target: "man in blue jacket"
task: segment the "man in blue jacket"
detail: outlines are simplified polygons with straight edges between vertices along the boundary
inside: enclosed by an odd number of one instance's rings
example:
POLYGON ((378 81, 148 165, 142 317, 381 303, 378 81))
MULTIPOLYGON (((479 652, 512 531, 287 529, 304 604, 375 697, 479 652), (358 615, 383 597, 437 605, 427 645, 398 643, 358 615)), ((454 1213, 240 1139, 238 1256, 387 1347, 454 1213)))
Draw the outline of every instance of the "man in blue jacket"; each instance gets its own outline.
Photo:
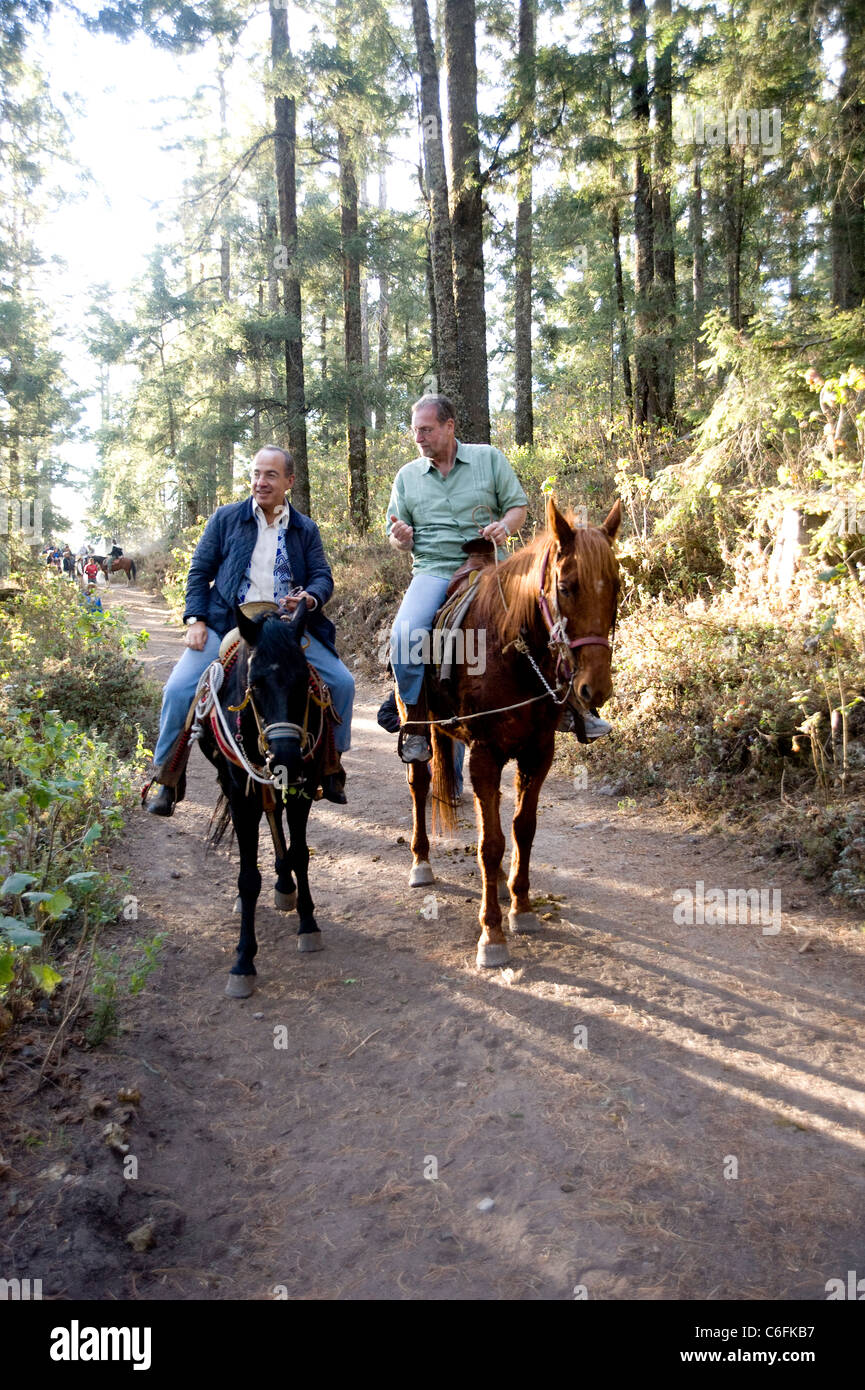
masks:
MULTIPOLYGON (((289 505, 288 495, 295 479, 291 455, 271 444, 260 450, 252 462, 252 496, 240 502, 219 507, 210 518, 193 555, 187 585, 184 615, 187 648, 166 682, 154 759, 160 791, 147 808, 156 815, 170 815, 185 793, 185 754, 179 758, 175 749, 201 674, 218 656, 221 638, 235 626, 236 605, 254 601, 272 601, 292 612, 300 601, 308 605, 306 658, 330 688, 336 712, 342 721, 334 731, 337 753, 349 749, 355 680, 339 658, 334 644, 335 628, 322 611, 333 590, 333 579, 316 523, 289 505)), ((324 796, 338 804, 346 804, 343 771, 328 775, 323 783, 324 796)))

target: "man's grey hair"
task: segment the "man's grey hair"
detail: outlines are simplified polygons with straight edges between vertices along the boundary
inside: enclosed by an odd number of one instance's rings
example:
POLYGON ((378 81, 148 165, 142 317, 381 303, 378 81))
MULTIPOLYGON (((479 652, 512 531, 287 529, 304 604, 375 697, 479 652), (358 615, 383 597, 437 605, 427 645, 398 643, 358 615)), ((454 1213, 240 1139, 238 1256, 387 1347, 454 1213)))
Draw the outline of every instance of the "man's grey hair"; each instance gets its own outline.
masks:
POLYGON ((455 411, 452 401, 444 395, 428 394, 416 401, 412 408, 412 416, 419 408, 435 407, 438 422, 443 423, 448 420, 455 420, 455 411))
POLYGON ((255 457, 262 453, 268 453, 273 452, 282 455, 285 470, 287 475, 294 475, 295 471, 295 467, 293 457, 291 453, 274 444, 266 444, 258 450, 255 457))

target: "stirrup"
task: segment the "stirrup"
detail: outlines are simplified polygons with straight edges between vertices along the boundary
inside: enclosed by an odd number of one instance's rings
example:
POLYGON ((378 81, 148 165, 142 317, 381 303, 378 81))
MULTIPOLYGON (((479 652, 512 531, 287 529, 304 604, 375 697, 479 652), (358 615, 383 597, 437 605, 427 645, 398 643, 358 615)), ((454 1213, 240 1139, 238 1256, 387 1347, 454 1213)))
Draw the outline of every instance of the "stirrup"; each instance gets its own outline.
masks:
POLYGON ((407 764, 418 762, 429 762, 432 757, 432 749, 428 739, 423 734, 406 734, 404 727, 400 733, 397 749, 400 759, 407 764))

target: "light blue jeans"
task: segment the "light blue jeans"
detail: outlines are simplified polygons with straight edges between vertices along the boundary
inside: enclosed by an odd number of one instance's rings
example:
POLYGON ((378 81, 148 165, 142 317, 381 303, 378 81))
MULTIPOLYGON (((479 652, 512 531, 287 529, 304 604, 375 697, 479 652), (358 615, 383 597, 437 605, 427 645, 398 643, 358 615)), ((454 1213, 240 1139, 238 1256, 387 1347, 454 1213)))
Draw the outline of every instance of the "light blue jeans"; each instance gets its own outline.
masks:
MULTIPOLYGON (((154 765, 159 766, 165 761, 184 726, 189 707, 202 674, 218 656, 221 637, 209 628, 203 651, 186 650, 172 671, 164 688, 158 740, 154 752, 154 765)), ((330 688, 335 709, 342 721, 335 729, 335 745, 340 754, 350 748, 352 711, 355 689, 354 678, 339 658, 310 633, 304 636, 304 649, 307 659, 330 688)))
MULTIPOLYGON (((426 644, 423 634, 429 634, 436 613, 444 601, 450 579, 426 574, 418 574, 412 578, 394 622, 390 645, 390 659, 400 697, 406 705, 415 704, 419 699, 423 683, 425 664, 420 651, 426 644)), ((454 743, 454 760, 457 794, 462 794, 465 745, 459 741, 454 743)))

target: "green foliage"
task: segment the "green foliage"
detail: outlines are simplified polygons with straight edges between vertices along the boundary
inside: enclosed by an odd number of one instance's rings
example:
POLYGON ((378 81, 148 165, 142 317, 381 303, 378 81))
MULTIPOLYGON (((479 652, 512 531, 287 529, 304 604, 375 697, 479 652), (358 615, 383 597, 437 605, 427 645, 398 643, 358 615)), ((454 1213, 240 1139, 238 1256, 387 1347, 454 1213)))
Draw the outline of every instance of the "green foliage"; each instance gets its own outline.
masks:
POLYGON ((31 989, 51 996, 62 982, 61 941, 82 940, 116 918, 121 906, 121 879, 99 868, 97 857, 103 844, 118 834, 136 797, 135 786, 144 764, 143 735, 135 720, 153 703, 153 696, 131 654, 137 644, 123 622, 112 616, 87 613, 71 583, 40 570, 24 573, 33 585, 0 608, 0 994, 20 1007, 31 989))
POLYGON ((142 644, 139 637, 130 632, 121 609, 100 613, 86 610, 77 587, 60 576, 38 568, 25 573, 28 587, 18 597, 7 601, 0 610, 0 680, 4 693, 0 706, 29 705, 35 702, 103 738, 122 757, 132 756, 139 745, 141 726, 150 739, 158 726, 159 692, 146 678, 135 654, 142 644))
POLYGON ((149 977, 158 967, 160 953, 166 938, 166 933, 157 933, 151 938, 137 940, 130 950, 138 954, 125 953, 122 959, 119 952, 94 952, 91 990, 94 1002, 85 1036, 90 1046, 96 1046, 119 1032, 119 1011, 125 997, 135 997, 143 990, 149 977))
MULTIPOLYGON (((865 793, 865 722, 860 713, 864 663, 846 623, 847 635, 835 631, 835 615, 818 608, 809 618, 795 617, 731 591, 707 603, 702 598, 683 603, 646 599, 623 618, 617 629, 615 695, 604 711, 614 724, 615 742, 594 745, 590 759, 596 773, 618 778, 618 790, 652 790, 695 807, 727 828, 757 832, 778 852, 796 855, 807 876, 829 878, 831 890, 856 899, 865 893, 862 798, 865 793)), ((575 752, 562 740, 564 755, 573 762, 575 752)))

